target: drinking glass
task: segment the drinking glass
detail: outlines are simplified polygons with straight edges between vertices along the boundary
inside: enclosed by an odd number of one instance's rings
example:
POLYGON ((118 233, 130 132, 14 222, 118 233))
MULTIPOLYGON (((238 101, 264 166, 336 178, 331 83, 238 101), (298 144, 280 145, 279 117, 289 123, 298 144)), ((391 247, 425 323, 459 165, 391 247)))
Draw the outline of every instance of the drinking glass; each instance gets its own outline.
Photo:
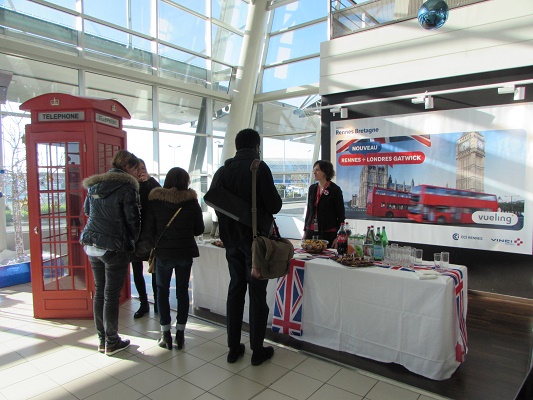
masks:
POLYGON ((414 267, 416 256, 416 248, 412 247, 410 248, 409 261, 408 267, 410 268, 414 267))
POLYGON ((441 253, 434 253, 434 263, 435 267, 440 268, 441 266, 441 253))
POLYGON ((449 268, 449 252, 441 252, 441 264, 442 268, 446 268, 445 269, 449 268))
POLYGON ((422 264, 423 254, 423 250, 421 249, 416 249, 415 252, 415 263, 418 264, 422 264))
POLYGON ((384 248, 384 253, 383 264, 388 265, 392 265, 391 258, 391 249, 390 245, 386 245, 384 248))
POLYGON ((411 265, 411 247, 407 246, 403 246, 405 247, 401 247, 401 260, 400 265, 403 267, 409 268, 411 265))

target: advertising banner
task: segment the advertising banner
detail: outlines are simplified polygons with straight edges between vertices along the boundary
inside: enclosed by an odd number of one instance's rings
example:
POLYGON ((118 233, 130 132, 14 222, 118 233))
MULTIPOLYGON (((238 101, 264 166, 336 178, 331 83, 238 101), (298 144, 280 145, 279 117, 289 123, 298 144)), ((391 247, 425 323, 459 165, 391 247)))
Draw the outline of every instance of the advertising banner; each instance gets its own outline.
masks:
POLYGON ((331 123, 331 158, 336 170, 335 182, 342 188, 346 207, 346 218, 353 224, 355 232, 364 234, 368 225, 385 226, 390 241, 417 243, 527 254, 532 254, 532 238, 531 219, 533 182, 532 169, 533 103, 445 111, 428 111, 410 115, 335 121, 331 123))

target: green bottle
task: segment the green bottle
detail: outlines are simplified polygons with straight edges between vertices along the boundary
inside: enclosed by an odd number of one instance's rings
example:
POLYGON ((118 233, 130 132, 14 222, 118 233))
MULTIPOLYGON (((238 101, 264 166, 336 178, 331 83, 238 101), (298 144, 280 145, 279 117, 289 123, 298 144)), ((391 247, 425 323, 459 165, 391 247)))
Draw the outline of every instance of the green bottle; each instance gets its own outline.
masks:
POLYGON ((385 248, 388 244, 389 243, 386 232, 385 227, 384 225, 382 228, 381 236, 383 248, 385 248))

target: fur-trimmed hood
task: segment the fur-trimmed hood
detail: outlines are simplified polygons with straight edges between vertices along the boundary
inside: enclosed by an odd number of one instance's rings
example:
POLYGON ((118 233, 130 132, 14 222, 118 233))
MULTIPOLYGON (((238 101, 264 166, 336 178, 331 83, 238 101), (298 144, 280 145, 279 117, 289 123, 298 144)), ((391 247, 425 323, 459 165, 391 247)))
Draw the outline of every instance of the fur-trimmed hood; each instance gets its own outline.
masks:
POLYGON ((83 180, 83 186, 88 189, 91 195, 97 195, 101 197, 106 197, 122 186, 127 185, 132 185, 138 193, 139 187, 139 183, 136 178, 126 172, 119 169, 113 169, 108 172, 91 176, 83 180))
POLYGON ((175 188, 165 189, 167 188, 155 188, 150 192, 149 197, 149 201, 161 201, 174 204, 179 204, 187 201, 194 200, 198 199, 197 193, 193 189, 179 190, 175 188))

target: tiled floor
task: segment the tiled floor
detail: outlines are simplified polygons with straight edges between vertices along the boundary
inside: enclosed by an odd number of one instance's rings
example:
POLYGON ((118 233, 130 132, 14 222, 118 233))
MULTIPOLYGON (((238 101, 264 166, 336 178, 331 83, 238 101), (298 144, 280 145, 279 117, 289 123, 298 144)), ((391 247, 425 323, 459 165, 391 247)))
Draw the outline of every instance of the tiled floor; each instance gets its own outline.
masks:
MULTIPOLYGON (((275 352, 271 360, 258 367, 252 367, 250 363, 251 354, 248 347, 244 357, 234 364, 226 363, 227 348, 225 328, 191 316, 187 325, 184 349, 171 351, 157 347, 156 340, 159 335, 159 325, 153 314, 134 321, 133 313, 138 307, 138 300, 131 300, 123 305, 120 312, 120 334, 132 342, 128 349, 110 357, 97 352, 97 339, 92 320, 38 320, 33 318, 31 285, 26 284, 0 289, 0 400, 31 399, 61 400, 74 399, 106 400, 165 399, 171 398, 207 400, 216 399, 240 400, 249 399, 264 400, 317 399, 338 400, 346 399, 397 400, 427 400, 444 398, 399 383, 274 344, 275 352)), ((243 335, 243 342, 248 343, 248 338, 243 335)))

